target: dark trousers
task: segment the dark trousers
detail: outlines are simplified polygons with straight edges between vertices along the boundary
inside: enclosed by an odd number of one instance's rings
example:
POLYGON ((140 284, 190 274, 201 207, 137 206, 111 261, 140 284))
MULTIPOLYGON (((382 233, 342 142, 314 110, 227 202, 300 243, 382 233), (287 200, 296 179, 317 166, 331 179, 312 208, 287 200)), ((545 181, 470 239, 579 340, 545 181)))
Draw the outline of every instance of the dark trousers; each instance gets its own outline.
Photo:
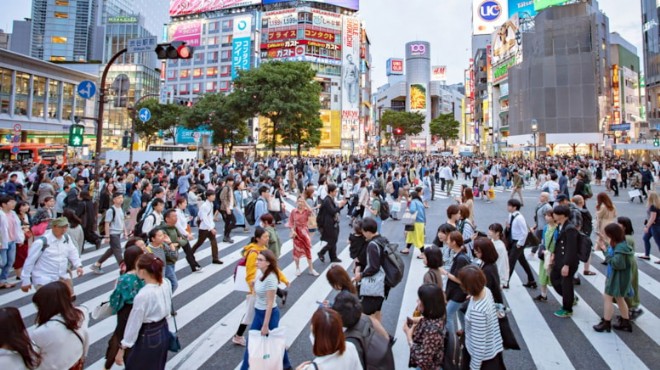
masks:
POLYGON ((616 179, 610 179, 610 187, 614 192, 614 196, 618 196, 619 194, 619 190, 618 183, 616 179))
POLYGON ((189 243, 185 243, 185 244, 181 246, 184 251, 186 259, 189 264, 190 267, 194 272, 196 267, 201 267, 195 258, 194 253, 189 243))
POLYGON ((568 276, 565 277, 561 275, 562 264, 556 262, 550 274, 551 281, 554 288, 562 297, 562 307, 565 311, 572 312, 572 309, 575 295, 574 294, 574 283, 573 278, 578 266, 570 266, 568 276))
POLYGON ((97 263, 100 265, 108 259, 113 254, 119 266, 123 260, 122 250, 121 245, 120 234, 110 234, 109 244, 110 246, 98 260, 97 263))
POLYGON ((210 230, 206 230, 200 229, 199 232, 197 241, 192 248, 192 253, 195 253, 198 248, 208 239, 210 242, 212 250, 212 260, 219 260, 217 241, 215 237, 210 230))
POLYGON ((224 222, 224 239, 228 239, 232 230, 235 226, 236 225, 236 221, 235 217, 232 212, 228 214, 226 212, 222 212, 222 214, 224 222))
POLYGON ((326 245, 320 250, 319 255, 323 256, 326 252, 329 253, 330 260, 336 260, 337 258, 337 237, 333 237, 335 238, 327 238, 331 240, 323 240, 326 241, 326 245))
POLYGON ((641 190, 644 197, 648 197, 646 190, 648 188, 649 192, 651 189, 651 183, 647 181, 643 181, 641 190))
POLYGON ((443 178, 440 179, 441 185, 441 191, 444 191, 445 190, 445 186, 446 180, 443 178))
POLYGON ((532 282, 535 280, 530 267, 524 255, 524 247, 517 247, 517 241, 513 240, 509 245, 509 258, 510 276, 514 273, 516 261, 520 263, 524 270, 527 275, 528 282, 532 282))
POLYGON ((166 365, 170 334, 168 328, 167 320, 164 319, 158 322, 142 324, 137 341, 133 347, 131 352, 126 361, 125 366, 125 370, 131 370, 164 369, 166 365))

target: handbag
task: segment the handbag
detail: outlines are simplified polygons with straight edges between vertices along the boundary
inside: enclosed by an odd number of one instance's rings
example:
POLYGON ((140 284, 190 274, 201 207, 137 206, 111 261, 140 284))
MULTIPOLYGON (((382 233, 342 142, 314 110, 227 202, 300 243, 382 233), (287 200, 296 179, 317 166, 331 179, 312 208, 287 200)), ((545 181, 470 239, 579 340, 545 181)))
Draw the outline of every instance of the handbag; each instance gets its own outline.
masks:
POLYGON ((505 349, 519 350, 521 349, 512 330, 503 304, 496 304, 496 309, 498 318, 498 322, 503 343, 504 350, 505 349))
POLYGON ((272 197, 268 203, 268 210, 272 212, 281 212, 281 203, 280 199, 272 197))
POLYGON ((260 330, 250 330, 248 334, 248 339, 247 344, 248 348, 247 352, 249 355, 248 360, 250 369, 258 369, 283 370, 283 361, 286 348, 286 334, 283 326, 269 331, 268 336, 262 336, 260 330))
POLYGON ((109 301, 105 301, 107 302, 103 302, 94 308, 91 314, 91 317, 96 320, 102 320, 111 316, 112 316, 112 309, 110 306, 109 301))
POLYGON ((175 328, 175 332, 169 332, 169 341, 168 350, 175 353, 179 352, 181 348, 181 345, 178 336, 178 329, 176 320, 176 316, 173 316, 173 320, 175 328))
POLYGON ((372 276, 366 277, 362 277, 360 287, 360 296, 379 297, 384 297, 385 295, 384 289, 385 281, 385 273, 382 268, 378 272, 372 276))
POLYGON ((255 313, 255 309, 254 307, 256 300, 256 295, 254 294, 248 294, 247 296, 246 294, 246 299, 245 303, 246 311, 240 324, 244 324, 249 326, 252 322, 254 318, 255 313))
POLYGON ((540 241, 533 231, 530 229, 525 240, 524 246, 526 247, 533 246, 538 246, 540 243, 540 241))
POLYGON ((32 234, 35 236, 39 236, 43 235, 46 231, 49 224, 48 220, 37 224, 31 227, 32 234))
POLYGON ((234 285, 234 291, 249 292, 250 290, 246 280, 246 266, 244 265, 239 265, 236 267, 236 271, 234 285))
POLYGON ((308 218, 307 226, 308 230, 316 230, 318 227, 315 214, 312 212, 308 218))
POLYGON ((412 214, 408 211, 406 211, 403 216, 402 219, 402 223, 405 225, 414 225, 416 218, 416 212, 413 214, 412 214))

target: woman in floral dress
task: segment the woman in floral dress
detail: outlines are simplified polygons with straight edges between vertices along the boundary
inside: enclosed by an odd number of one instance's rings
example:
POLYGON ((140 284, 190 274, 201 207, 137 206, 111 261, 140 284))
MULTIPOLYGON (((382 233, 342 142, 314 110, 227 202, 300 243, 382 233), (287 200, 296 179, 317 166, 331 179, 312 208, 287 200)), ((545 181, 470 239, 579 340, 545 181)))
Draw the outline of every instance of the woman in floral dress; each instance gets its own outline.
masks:
POLYGON ((299 261, 301 257, 305 257, 307 259, 309 270, 309 274, 315 276, 320 275, 314 269, 312 264, 311 247, 311 238, 308 229, 308 224, 309 218, 313 213, 303 197, 299 196, 297 199, 297 207, 293 210, 291 212, 289 220, 289 226, 291 229, 291 236, 293 240, 293 254, 296 267, 296 276, 300 276, 301 272, 299 266, 299 261))

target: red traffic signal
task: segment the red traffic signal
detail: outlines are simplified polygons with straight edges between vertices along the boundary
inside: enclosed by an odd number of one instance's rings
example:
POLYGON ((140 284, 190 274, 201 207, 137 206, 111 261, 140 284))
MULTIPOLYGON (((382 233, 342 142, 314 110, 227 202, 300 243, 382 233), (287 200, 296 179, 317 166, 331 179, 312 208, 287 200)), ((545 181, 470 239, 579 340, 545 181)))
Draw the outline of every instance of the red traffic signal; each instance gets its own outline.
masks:
POLYGON ((394 131, 395 135, 401 135, 403 132, 404 131, 400 128, 396 128, 394 131))
POLYGON ((158 44, 155 50, 158 59, 191 59, 194 51, 195 50, 184 42, 176 41, 175 42, 169 43, 158 44))

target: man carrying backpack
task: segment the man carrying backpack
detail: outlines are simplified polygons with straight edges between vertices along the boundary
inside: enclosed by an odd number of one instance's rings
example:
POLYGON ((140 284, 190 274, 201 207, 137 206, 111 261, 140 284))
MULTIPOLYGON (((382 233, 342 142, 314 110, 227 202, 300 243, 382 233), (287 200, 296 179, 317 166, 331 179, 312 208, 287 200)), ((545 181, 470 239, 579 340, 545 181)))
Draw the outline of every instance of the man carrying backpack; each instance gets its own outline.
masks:
POLYGON ((121 235, 124 234, 127 238, 127 233, 125 229, 124 221, 125 217, 122 206, 124 198, 122 193, 115 192, 112 197, 113 205, 106 212, 104 216, 105 228, 105 236, 102 241, 109 241, 110 246, 98 260, 91 266, 91 270, 98 275, 103 273, 101 266, 101 264, 113 254, 119 266, 123 260, 123 257, 121 247, 121 235))

